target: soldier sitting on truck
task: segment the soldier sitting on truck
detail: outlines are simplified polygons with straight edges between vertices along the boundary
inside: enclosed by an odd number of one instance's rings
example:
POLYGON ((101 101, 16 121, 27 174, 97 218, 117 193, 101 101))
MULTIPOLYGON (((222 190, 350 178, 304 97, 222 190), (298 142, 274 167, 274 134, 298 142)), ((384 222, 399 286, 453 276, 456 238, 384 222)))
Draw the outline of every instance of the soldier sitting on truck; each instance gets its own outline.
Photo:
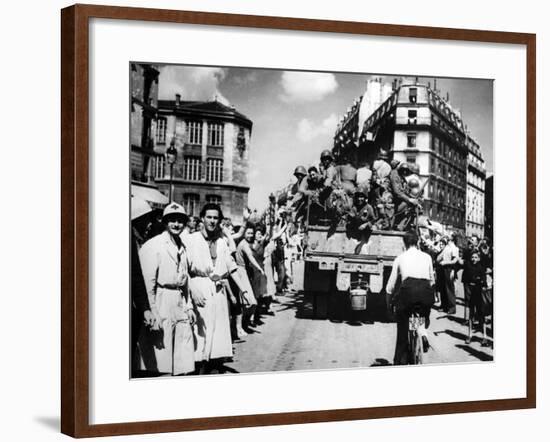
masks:
POLYGON ((390 187, 393 194, 394 203, 396 208, 393 225, 394 229, 404 231, 410 226, 408 221, 415 217, 410 215, 418 209, 421 210, 422 206, 418 199, 412 196, 411 196, 409 187, 406 178, 412 174, 411 166, 407 163, 402 163, 395 169, 390 172, 390 187))
POLYGON ((320 158, 321 162, 321 175, 323 186, 324 187, 321 191, 320 196, 322 203, 326 200, 334 188, 337 184, 338 180, 338 175, 333 156, 330 150, 327 149, 322 151, 320 158))
POLYGON ((342 159, 341 164, 336 166, 337 174, 337 179, 341 186, 350 196, 353 195, 356 189, 357 170, 351 163, 349 156, 345 155, 342 159))
POLYGON ((310 216, 319 211, 320 207, 319 200, 319 192, 322 187, 322 182, 318 170, 315 166, 311 166, 307 172, 307 177, 300 181, 300 185, 291 205, 294 209, 294 221, 299 223, 306 214, 307 210, 308 200, 309 198, 310 210, 310 216))
POLYGON ((376 217, 373 208, 367 201, 367 197, 365 193, 361 191, 356 191, 354 195, 354 204, 348 216, 347 230, 348 236, 349 236, 359 241, 355 249, 355 254, 360 254, 364 245, 367 244, 376 221, 376 217))
POLYGON ((303 193, 301 192, 302 184, 305 181, 307 174, 305 167, 300 165, 296 167, 294 171, 294 175, 296 178, 296 182, 292 184, 291 190, 292 198, 289 204, 291 206, 296 207, 303 197, 303 193))

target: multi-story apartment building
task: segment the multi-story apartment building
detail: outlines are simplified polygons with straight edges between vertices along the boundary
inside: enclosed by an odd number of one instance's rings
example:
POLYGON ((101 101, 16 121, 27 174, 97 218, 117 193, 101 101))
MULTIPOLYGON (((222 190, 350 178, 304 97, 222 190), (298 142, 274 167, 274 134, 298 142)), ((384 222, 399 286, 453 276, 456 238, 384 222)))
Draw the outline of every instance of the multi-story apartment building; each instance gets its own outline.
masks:
POLYGON ((151 165, 156 154, 155 149, 154 133, 156 125, 158 97, 158 80, 159 72, 154 65, 141 63, 131 63, 130 71, 131 106, 130 113, 130 162, 131 190, 132 196, 137 196, 143 198, 154 208, 162 208, 168 202, 168 198, 159 192, 151 174, 151 165))
MULTIPOLYGON (((444 99, 428 84, 422 84, 415 81, 407 83, 396 80, 392 83, 392 92, 366 119, 361 127, 359 115, 362 104, 356 102, 343 118, 336 131, 334 151, 337 156, 346 154, 353 156, 357 163, 373 163, 381 149, 388 150, 394 159, 418 164, 422 181, 430 179, 424 190, 424 213, 432 219, 441 223, 448 229, 464 232, 466 223, 466 182, 467 150, 465 129, 460 113, 453 109, 448 98, 444 99)), ((368 93, 359 99, 360 103, 368 93)))
POLYGON ((172 142, 177 151, 177 160, 173 167, 173 200, 183 205, 188 215, 198 215, 202 206, 208 202, 215 202, 221 205, 224 215, 238 223, 242 221, 243 208, 247 205, 249 187, 248 178, 252 121, 232 107, 215 100, 203 102, 182 100, 178 93, 173 100, 160 100, 158 106, 158 116, 155 133, 156 156, 150 169, 156 183, 162 192, 168 195, 170 186, 170 168, 166 160, 165 153, 172 142))
POLYGON ((486 173, 485 164, 480 147, 476 141, 468 135, 466 139, 468 150, 467 175, 467 192, 466 215, 466 233, 469 237, 474 234, 481 238, 484 236, 485 212, 485 187, 486 173))

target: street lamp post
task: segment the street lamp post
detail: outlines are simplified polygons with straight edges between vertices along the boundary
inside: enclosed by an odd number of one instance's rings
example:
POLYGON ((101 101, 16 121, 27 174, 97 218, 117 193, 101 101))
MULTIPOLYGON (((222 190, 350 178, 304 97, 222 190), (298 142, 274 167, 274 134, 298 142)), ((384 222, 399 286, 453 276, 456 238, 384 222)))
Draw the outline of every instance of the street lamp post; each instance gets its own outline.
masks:
POLYGON ((170 178, 169 199, 170 204, 173 200, 173 167, 177 159, 177 150, 175 147, 175 133, 170 143, 170 145, 166 152, 166 159, 170 167, 170 178))

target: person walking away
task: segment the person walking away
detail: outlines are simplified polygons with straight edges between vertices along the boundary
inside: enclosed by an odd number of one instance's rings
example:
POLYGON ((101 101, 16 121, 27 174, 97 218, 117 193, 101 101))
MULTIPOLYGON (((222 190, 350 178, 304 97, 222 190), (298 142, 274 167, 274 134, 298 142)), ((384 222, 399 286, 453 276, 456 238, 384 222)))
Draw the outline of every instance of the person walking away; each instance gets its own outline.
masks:
POLYGON ((420 307, 420 314, 425 320, 425 328, 419 328, 418 332, 422 338, 424 352, 430 347, 425 330, 429 327, 429 317, 431 308, 434 302, 434 276, 431 256, 418 249, 418 235, 414 230, 404 234, 404 240, 406 251, 399 255, 394 261, 389 279, 386 288, 386 292, 393 296, 396 312, 397 334, 394 358, 394 365, 405 365, 408 361, 408 319, 412 308, 417 305, 420 307))
POLYGON ((443 249, 436 259, 440 270, 440 281, 442 294, 441 299, 441 306, 444 311, 449 314, 456 314, 456 299, 454 283, 455 281, 455 277, 454 273, 456 264, 459 258, 459 253, 458 249, 454 243, 454 233, 452 237, 447 237, 444 241, 446 243, 443 249))
POLYGON ((147 241, 139 251, 139 255, 149 302, 154 319, 153 329, 158 332, 159 339, 155 351, 157 364, 159 373, 169 373, 173 375, 190 373, 194 371, 194 342, 192 326, 195 320, 194 306, 188 292, 188 255, 180 237, 187 220, 183 207, 176 203, 171 203, 164 209, 162 220, 165 226, 165 232, 147 241))

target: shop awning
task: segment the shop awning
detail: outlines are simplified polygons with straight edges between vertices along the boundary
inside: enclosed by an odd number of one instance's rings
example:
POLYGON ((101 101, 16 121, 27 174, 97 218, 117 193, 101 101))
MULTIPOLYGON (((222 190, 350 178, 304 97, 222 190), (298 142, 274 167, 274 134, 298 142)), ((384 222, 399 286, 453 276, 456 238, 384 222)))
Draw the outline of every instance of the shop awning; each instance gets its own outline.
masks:
POLYGON ((131 187, 131 192, 132 196, 141 198, 150 204, 152 208, 163 208, 169 202, 167 197, 160 192, 154 188, 132 184, 131 187))

